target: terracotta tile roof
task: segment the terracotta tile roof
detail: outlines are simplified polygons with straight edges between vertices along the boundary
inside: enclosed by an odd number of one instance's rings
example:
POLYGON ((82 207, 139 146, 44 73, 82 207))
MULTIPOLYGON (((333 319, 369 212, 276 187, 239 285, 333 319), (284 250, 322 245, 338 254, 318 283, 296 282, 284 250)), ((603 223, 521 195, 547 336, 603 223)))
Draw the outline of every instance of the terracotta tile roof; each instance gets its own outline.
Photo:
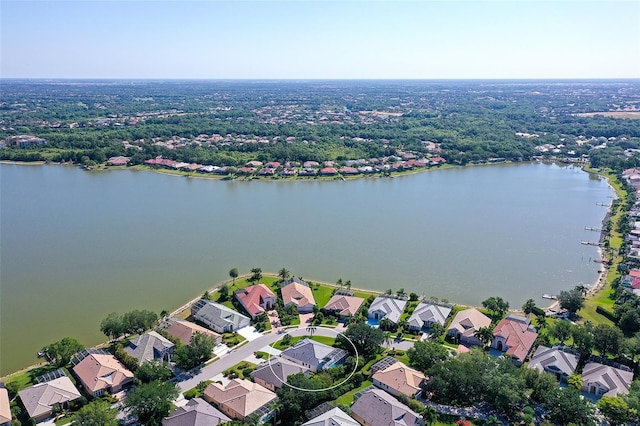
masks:
POLYGON ((78 376, 86 390, 92 393, 101 390, 121 386, 133 380, 134 374, 127 369, 112 355, 98 354, 89 354, 73 368, 74 373, 78 376))
POLYGON ((338 295, 334 295, 328 302, 324 308, 324 309, 332 311, 336 311, 339 315, 344 316, 351 316, 355 315, 360 307, 364 302, 363 298, 352 296, 338 295))
POLYGON ((11 416, 10 403, 7 389, 3 388, 0 388, 0 425, 7 422, 11 422, 12 418, 11 416))
POLYGON ((193 335, 197 332, 214 337, 218 342, 220 339, 220 335, 204 327, 189 321, 172 318, 170 320, 170 326, 166 330, 169 335, 179 340, 184 344, 188 345, 190 342, 193 335))
POLYGON ((409 396, 415 395, 421 391, 421 385, 426 379, 424 374, 407 366, 401 362, 396 362, 385 369, 377 372, 372 376, 374 383, 378 382, 391 388, 402 394, 409 396))
POLYGON ((315 305, 316 303, 312 291, 309 286, 302 282, 294 281, 281 288, 281 291, 284 307, 292 303, 300 308, 310 304, 315 305))
POLYGON ((234 295, 252 317, 254 317, 266 311, 262 306, 264 306, 267 300, 271 299, 274 304, 276 295, 264 284, 257 284, 237 291, 234 295))
POLYGON ((80 393, 67 376, 65 376, 44 383, 40 383, 25 389, 19 391, 19 395, 30 417, 35 418, 39 418, 50 415, 55 404, 62 404, 76 399, 81 397, 80 393))
POLYGON ((528 354, 531 350, 539 334, 531 327, 527 323, 508 318, 505 318, 498 323, 494 330, 494 343, 497 339, 502 338, 506 340, 506 353, 510 355, 520 363, 524 362, 528 354))
POLYGON ((204 395, 205 399, 210 401, 221 407, 225 407, 238 414, 238 418, 243 418, 250 415, 273 400, 277 399, 276 394, 256 383, 242 379, 234 379, 225 386, 217 383, 210 384, 205 390, 204 395))
POLYGON ((458 312, 448 329, 450 331, 456 330, 463 336, 467 338, 473 337, 476 330, 483 327, 487 327, 491 325, 491 319, 483 314, 475 308, 471 308, 458 312))

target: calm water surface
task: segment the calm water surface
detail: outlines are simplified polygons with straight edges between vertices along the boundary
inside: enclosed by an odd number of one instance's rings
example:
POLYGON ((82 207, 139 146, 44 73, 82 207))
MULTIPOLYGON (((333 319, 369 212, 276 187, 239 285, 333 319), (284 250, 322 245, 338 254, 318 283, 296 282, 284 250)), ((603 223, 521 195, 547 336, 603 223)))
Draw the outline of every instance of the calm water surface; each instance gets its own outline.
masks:
POLYGON ((363 179, 354 181, 236 182, 185 178, 132 170, 89 173, 73 167, 1 165, 0 368, 2 375, 34 362, 39 348, 68 335, 90 346, 104 340, 98 324, 109 312, 136 309, 171 310, 228 276, 229 268, 238 267, 242 274, 255 266, 273 272, 284 266, 294 274, 318 280, 350 279, 354 286, 376 289, 399 288, 466 304, 478 304, 490 295, 501 296, 516 308, 530 297, 543 304, 542 293, 555 294, 580 283, 591 284, 597 279, 596 248, 579 244, 581 240, 597 240, 598 234, 584 230, 584 226, 600 226, 606 211, 595 202, 610 203, 613 192, 604 182, 576 169, 542 164, 523 164, 441 170, 391 179, 363 179))

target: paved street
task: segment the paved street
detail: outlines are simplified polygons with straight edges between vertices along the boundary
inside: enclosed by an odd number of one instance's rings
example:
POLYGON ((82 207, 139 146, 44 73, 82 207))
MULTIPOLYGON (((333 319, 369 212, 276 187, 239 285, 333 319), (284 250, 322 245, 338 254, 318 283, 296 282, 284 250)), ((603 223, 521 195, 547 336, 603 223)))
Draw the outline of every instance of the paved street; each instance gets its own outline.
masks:
MULTIPOLYGON (((220 359, 202 368, 196 375, 177 382, 181 392, 183 392, 192 388, 202 381, 209 380, 216 375, 240 362, 262 348, 282 338, 285 334, 270 333, 256 339, 228 353, 222 355, 220 359)), ((318 327, 314 334, 320 336, 336 337, 336 332, 342 332, 344 329, 333 329, 318 327)), ((290 329, 289 333, 294 337, 308 335, 306 328, 290 329)))

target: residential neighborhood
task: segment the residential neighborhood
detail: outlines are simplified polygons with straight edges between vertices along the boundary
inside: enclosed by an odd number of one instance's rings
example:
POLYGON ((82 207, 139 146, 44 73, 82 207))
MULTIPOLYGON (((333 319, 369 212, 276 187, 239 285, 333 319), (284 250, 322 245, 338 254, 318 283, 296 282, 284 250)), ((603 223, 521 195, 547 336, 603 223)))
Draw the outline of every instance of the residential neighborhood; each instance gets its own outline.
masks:
MULTIPOLYGON (((596 402, 604 398, 620 397, 630 393, 634 376, 633 369, 603 357, 587 356, 578 349, 558 343, 549 346, 538 344, 540 335, 531 318, 540 325, 540 318, 520 312, 500 313, 488 298, 485 308, 465 308, 403 292, 379 294, 363 290, 344 289, 342 280, 335 286, 319 284, 293 277, 283 268, 279 277, 263 277, 258 268, 251 277, 227 283, 160 320, 156 328, 129 337, 112 352, 101 348, 84 349, 71 358, 69 370, 59 369, 38 377, 36 384, 19 390, 16 395, 29 419, 45 423, 68 412, 73 413, 89 401, 109 400, 121 414, 119 418, 123 424, 138 424, 132 411, 125 410, 130 397, 145 386, 139 371, 163 367, 180 393, 171 410, 162 412, 161 424, 165 426, 218 425, 235 420, 244 424, 276 423, 320 426, 325 425, 370 426, 424 425, 430 423, 431 415, 510 424, 510 411, 474 404, 464 409, 442 403, 436 371, 425 368, 423 348, 440 353, 434 366, 463 359, 467 362, 480 362, 487 357, 505 362, 517 371, 528 370, 551 377, 559 391, 576 383, 585 400, 596 402), (301 396, 302 389, 318 380, 330 384, 334 374, 337 378, 338 394, 331 394, 329 390, 296 399, 296 404, 310 404, 302 414, 287 414, 291 392, 301 396), (203 363, 189 370, 182 370, 184 349, 203 339, 212 343, 203 363), (367 339, 380 339, 375 352, 353 352, 353 348, 367 351, 365 342, 340 343, 340 335, 356 337, 355 328, 371 334, 367 339), (353 370, 354 354, 367 361, 366 376, 357 364, 353 370), (297 315, 287 327, 282 326, 280 316, 297 315), (287 416, 300 417, 298 422, 288 421, 287 416), (354 373, 359 378, 355 384, 350 384, 354 373), (386 331, 390 325, 396 338, 386 331)), ((544 409, 537 416, 544 419, 544 409)), ((0 403, 4 389, 0 386, 0 403)))

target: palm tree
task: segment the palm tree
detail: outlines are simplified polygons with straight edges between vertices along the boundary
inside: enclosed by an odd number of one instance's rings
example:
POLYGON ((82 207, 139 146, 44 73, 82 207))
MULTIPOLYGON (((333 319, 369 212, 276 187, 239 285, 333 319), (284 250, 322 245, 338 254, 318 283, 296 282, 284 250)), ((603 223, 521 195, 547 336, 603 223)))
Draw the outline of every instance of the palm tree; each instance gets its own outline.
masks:
POLYGON ((391 330, 393 328, 394 324, 389 318, 385 317, 379 321, 379 326, 382 330, 387 331, 391 330))
POLYGON ((342 278, 339 278, 336 283, 338 286, 339 284, 340 290, 342 290, 343 286, 343 282, 342 278))
POLYGON ((283 282, 289 279, 290 277, 290 271, 289 271, 284 267, 279 270, 278 275, 283 282))
POLYGON ((547 321, 546 316, 545 314, 541 314, 536 316, 536 322, 539 330, 545 328, 547 325, 547 321))
POLYGON ((584 297, 586 295, 588 291, 588 287, 583 284, 576 285, 575 290, 579 291, 584 297))
POLYGON ((234 267, 229 272, 229 276, 232 278, 233 282, 233 287, 235 284, 235 280, 238 276, 238 269, 234 267))
POLYGON ((387 346, 391 346, 391 345, 393 341, 392 335, 390 331, 385 331, 384 334, 384 342, 387 346))
POLYGON ((252 281, 260 281, 262 278, 262 269, 260 268, 252 268, 251 271, 252 275, 250 279, 252 281))
POLYGON ((527 315, 531 314, 535 308, 536 307, 535 302, 533 299, 529 299, 523 304, 522 308, 523 312, 527 315))
POLYGON ((404 288, 400 288, 396 293, 397 296, 402 297, 406 296, 406 293, 404 288))
POLYGON ((345 284, 345 285, 348 291, 349 290, 351 289, 351 285, 352 285, 350 280, 347 280, 345 284))
POLYGON ((277 423, 277 413, 280 407, 279 401, 275 400, 268 404, 268 408, 273 412, 273 417, 274 423, 272 424, 276 425, 277 423))
POLYGON ((474 334, 475 337, 482 342, 484 346, 488 346, 489 343, 493 340, 494 336, 493 332, 491 328, 492 327, 480 327, 474 334))
POLYGON ((437 322, 435 322, 431 325, 430 330, 430 334, 435 340, 445 334, 446 331, 443 325, 437 322))
POLYGON ((306 329, 306 331, 311 335, 309 336, 313 336, 317 330, 317 327, 312 325, 309 325, 306 329))

